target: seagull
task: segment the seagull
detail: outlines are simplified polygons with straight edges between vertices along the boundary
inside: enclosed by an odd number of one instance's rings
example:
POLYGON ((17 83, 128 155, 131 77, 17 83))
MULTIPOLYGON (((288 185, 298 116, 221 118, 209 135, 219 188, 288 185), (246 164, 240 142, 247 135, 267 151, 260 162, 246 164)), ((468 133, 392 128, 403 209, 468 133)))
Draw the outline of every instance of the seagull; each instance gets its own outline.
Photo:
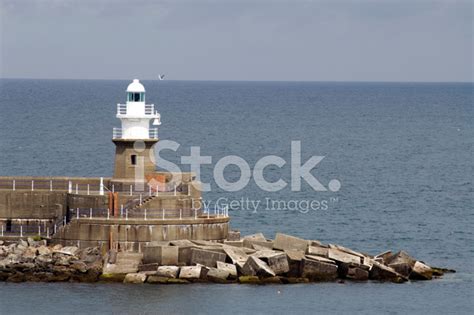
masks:
POLYGON ((163 74, 159 74, 158 76, 159 80, 164 80, 165 75, 163 74))

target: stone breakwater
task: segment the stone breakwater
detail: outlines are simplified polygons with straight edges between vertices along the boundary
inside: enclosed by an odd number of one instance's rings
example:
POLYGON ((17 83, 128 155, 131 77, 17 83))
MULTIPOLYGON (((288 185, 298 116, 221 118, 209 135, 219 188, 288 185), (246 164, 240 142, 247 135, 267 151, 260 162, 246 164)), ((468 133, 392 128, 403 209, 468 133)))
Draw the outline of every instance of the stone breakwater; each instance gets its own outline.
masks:
POLYGON ((403 251, 393 253, 389 251, 373 256, 338 245, 324 244, 316 240, 307 240, 279 233, 272 241, 260 233, 241 238, 239 232, 231 231, 228 240, 222 242, 180 240, 161 242, 151 242, 143 248, 143 253, 109 251, 93 248, 79 249, 73 246, 62 247, 61 245, 47 246, 45 241, 35 241, 31 239, 7 245, 0 243, 0 280, 13 282, 30 281, 68 281, 77 282, 118 281, 126 283, 180 284, 196 282, 239 283, 261 284, 272 283, 282 284, 333 281, 387 281, 399 283, 412 280, 431 280, 453 270, 431 267, 425 263, 412 257, 403 251))

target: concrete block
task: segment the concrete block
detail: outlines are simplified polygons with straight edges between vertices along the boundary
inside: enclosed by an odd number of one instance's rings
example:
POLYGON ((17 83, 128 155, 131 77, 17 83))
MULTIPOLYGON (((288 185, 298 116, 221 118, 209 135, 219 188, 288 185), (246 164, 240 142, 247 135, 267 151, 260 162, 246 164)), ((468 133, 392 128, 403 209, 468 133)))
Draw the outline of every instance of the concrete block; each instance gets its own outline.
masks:
POLYGON ((177 278, 179 273, 180 268, 176 266, 161 266, 159 267, 158 268, 156 274, 158 276, 170 278, 177 278))
POLYGON ((243 249, 235 247, 228 246, 224 246, 223 248, 225 252, 229 257, 232 261, 234 265, 236 265, 240 267, 243 267, 247 260, 249 256, 247 255, 243 249))
POLYGON ((406 281, 407 279, 398 273, 392 268, 379 263, 375 261, 374 262, 369 272, 369 278, 373 280, 385 281, 400 282, 406 281))
POLYGON ((305 252, 301 251, 286 250, 285 253, 287 255, 288 259, 289 267, 289 271, 287 274, 288 277, 292 277, 296 278, 300 277, 301 273, 302 261, 304 257, 305 259, 305 252))
POLYGON ((242 240, 237 241, 233 241, 225 240, 224 243, 226 245, 238 247, 243 247, 244 241, 242 240))
POLYGON ((313 255, 305 255, 305 258, 310 259, 321 262, 329 263, 333 264, 337 263, 335 261, 324 257, 313 255))
POLYGON ((349 265, 347 274, 346 276, 348 279, 360 281, 365 281, 369 279, 369 273, 368 271, 356 266, 350 266, 349 265))
POLYGON ((143 257, 143 261, 145 264, 152 263, 157 263, 161 265, 178 265, 178 260, 179 248, 175 246, 145 246, 143 252, 144 256, 143 257))
POLYGON ((308 246, 308 241, 303 239, 288 235, 280 233, 277 233, 274 242, 273 248, 276 249, 284 251, 285 250, 296 250, 306 252, 306 250, 308 246))
POLYGON ((212 267, 217 267, 217 261, 225 262, 226 258, 226 254, 194 248, 192 248, 191 251, 191 264, 201 264, 205 266, 212 267))
POLYGON ((287 255, 284 253, 277 253, 267 258, 267 263, 273 272, 277 275, 281 274, 286 273, 290 270, 287 255))
POLYGON ((266 241, 266 239, 263 233, 258 233, 249 235, 243 237, 243 240, 247 240, 260 241, 266 241))
POLYGON ((169 243, 174 246, 185 247, 194 247, 195 245, 194 243, 189 240, 185 239, 186 240, 178 240, 170 241, 169 243))
POLYGON ((142 273, 129 273, 128 275, 127 273, 123 281, 125 283, 132 283, 136 284, 143 283, 146 281, 147 275, 142 273))
POLYGON ((352 264, 360 265, 362 262, 362 258, 358 256, 350 254, 335 248, 329 248, 328 251, 328 258, 336 261, 345 263, 352 264))
POLYGON ((338 269, 337 265, 325 262, 304 258, 302 261, 302 277, 307 278, 313 281, 332 281, 336 279, 338 275, 338 269))
POLYGON ((260 249, 255 247, 255 246, 269 249, 273 249, 273 241, 265 241, 249 239, 244 239, 243 242, 243 247, 250 248, 252 248, 257 250, 260 249))
POLYGON ((240 231, 232 230, 228 232, 227 239, 229 241, 240 241, 241 236, 240 231))
POLYGON ((258 258, 253 256, 249 256, 246 262, 242 268, 242 274, 246 276, 270 277, 272 277, 276 275, 273 271, 265 262, 258 258))
POLYGON ((149 275, 146 280, 147 283, 154 284, 164 284, 168 283, 168 277, 159 276, 155 275, 149 275))
POLYGON ((328 257, 328 251, 329 249, 325 247, 315 246, 308 246, 306 253, 310 255, 322 256, 323 257, 328 257))
POLYGON ((217 269, 219 269, 228 272, 230 277, 235 278, 237 277, 237 269, 235 265, 226 263, 219 261, 217 261, 217 269))
POLYGON ((208 271, 206 276, 209 281, 213 282, 222 283, 226 283, 228 278, 230 274, 228 271, 216 268, 210 268, 208 271))
POLYGON ((419 261, 416 261, 414 265, 410 274, 410 279, 417 280, 431 280, 433 275, 433 269, 429 266, 419 261))
POLYGON ((185 267, 181 267, 179 274, 179 279, 194 280, 200 279, 201 277, 202 267, 200 266, 183 266, 185 267))
POLYGON ((138 270, 139 272, 150 271, 156 271, 158 268, 159 264, 157 263, 153 263, 149 264, 142 264, 138 266, 138 270))

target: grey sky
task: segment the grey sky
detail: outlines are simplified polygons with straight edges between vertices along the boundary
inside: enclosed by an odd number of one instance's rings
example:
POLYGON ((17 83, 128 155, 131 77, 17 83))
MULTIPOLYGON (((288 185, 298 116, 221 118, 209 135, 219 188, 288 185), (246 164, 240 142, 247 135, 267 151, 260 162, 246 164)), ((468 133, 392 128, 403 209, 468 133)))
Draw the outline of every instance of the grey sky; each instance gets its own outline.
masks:
POLYGON ((341 81, 473 81, 473 1, 289 1, 230 1, 104 1, 46 0, 42 1, 0 0, 1 35, 0 76, 10 78, 71 78, 104 79, 156 78, 159 73, 165 73, 168 79, 185 80, 288 80, 341 81))

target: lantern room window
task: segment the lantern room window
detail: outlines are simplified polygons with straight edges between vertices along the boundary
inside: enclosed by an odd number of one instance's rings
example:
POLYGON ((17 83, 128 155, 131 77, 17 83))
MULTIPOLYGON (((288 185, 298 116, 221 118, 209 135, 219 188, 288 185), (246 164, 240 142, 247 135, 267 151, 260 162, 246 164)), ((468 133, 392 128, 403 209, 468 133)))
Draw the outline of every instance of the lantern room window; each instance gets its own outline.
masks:
POLYGON ((136 92, 128 92, 128 95, 127 100, 130 102, 144 102, 145 100, 145 93, 143 92, 140 93, 136 92))

